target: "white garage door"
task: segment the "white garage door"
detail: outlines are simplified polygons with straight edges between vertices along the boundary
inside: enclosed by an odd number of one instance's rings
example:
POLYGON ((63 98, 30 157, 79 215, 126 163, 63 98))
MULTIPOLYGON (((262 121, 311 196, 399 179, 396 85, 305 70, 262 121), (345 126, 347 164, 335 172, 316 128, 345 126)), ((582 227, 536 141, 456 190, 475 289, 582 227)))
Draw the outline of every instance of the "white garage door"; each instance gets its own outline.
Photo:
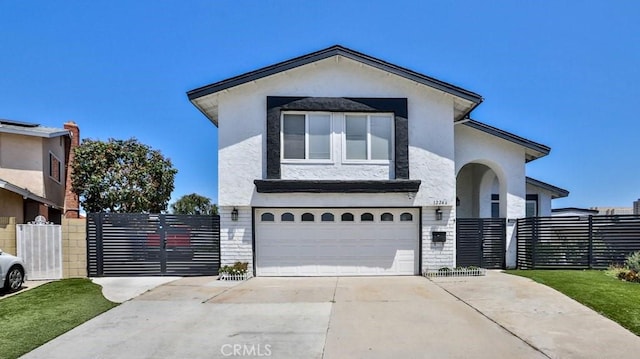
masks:
POLYGON ((347 276, 370 275, 412 275, 418 273, 419 237, 419 210, 414 208, 348 209, 274 209, 256 209, 255 225, 256 269, 258 276, 347 276))

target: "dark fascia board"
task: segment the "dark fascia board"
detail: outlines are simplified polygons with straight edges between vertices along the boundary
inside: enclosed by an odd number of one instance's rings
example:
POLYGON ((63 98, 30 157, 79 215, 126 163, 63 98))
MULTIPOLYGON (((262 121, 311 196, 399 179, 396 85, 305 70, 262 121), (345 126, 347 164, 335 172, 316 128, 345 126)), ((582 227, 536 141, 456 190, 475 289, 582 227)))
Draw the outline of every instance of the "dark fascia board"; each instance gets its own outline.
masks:
POLYGON ((418 192, 421 180, 290 180, 266 179, 264 180, 253 180, 256 186, 257 192, 262 193, 390 193, 394 192, 407 193, 418 192))
POLYGON ((520 145, 540 153, 541 155, 537 157, 542 157, 550 153, 551 148, 547 146, 524 138, 511 133, 486 124, 473 119, 469 119, 462 123, 465 125, 492 135, 520 145))
POLYGON ((551 198, 563 198, 569 196, 569 191, 552 185, 532 178, 530 177, 526 177, 526 183, 536 187, 538 187, 551 192, 554 196, 551 198))
POLYGON ((340 45, 335 45, 328 48, 269 66, 237 76, 201 87, 187 92, 188 100, 193 101, 201 97, 256 80, 301 66, 338 55, 348 58, 397 75, 437 89, 472 102, 478 104, 483 101, 482 97, 478 94, 453 85, 419 73, 387 62, 373 57, 347 48, 340 45))
POLYGON ((551 210, 553 214, 554 213, 573 212, 581 212, 594 214, 598 214, 599 212, 598 210, 592 209, 581 208, 573 207, 567 207, 563 208, 556 208, 551 210))

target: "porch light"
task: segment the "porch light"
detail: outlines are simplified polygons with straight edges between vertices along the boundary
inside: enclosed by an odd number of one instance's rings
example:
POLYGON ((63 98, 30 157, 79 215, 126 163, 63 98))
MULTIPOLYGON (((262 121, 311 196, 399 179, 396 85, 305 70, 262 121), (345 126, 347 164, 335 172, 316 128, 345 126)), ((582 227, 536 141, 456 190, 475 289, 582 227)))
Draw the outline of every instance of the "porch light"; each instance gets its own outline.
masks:
POLYGON ((232 211, 231 212, 231 217, 232 221, 237 221, 238 219, 238 209, 234 207, 232 211))
POLYGON ((456 206, 460 206, 460 201, 459 197, 456 197, 456 206))
POLYGON ((439 221, 443 219, 443 213, 439 206, 435 211, 435 216, 437 218, 435 219, 439 221))

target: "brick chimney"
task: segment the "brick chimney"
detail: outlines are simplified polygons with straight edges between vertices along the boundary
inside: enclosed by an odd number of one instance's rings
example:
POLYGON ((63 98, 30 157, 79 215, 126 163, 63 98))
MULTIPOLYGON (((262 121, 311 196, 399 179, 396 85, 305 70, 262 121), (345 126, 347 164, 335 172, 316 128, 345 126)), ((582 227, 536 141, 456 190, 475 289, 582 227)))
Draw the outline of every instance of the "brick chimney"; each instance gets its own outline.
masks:
POLYGON ((64 213, 64 218, 80 218, 79 200, 77 195, 74 194, 71 190, 71 184, 72 164, 74 160, 74 149, 80 145, 80 135, 79 128, 75 122, 69 121, 64 124, 64 129, 69 130, 70 132, 70 139, 65 140, 65 152, 66 156, 65 163, 65 175, 66 173, 65 186, 64 213))

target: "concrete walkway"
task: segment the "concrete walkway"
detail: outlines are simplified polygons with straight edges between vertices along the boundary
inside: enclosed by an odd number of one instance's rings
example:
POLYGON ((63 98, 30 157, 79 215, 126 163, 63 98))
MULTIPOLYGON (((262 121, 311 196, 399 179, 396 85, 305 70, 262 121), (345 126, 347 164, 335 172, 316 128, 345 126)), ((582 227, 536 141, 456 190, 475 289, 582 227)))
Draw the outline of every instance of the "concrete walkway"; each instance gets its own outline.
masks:
POLYGON ((530 279, 490 270, 485 277, 455 278, 434 278, 435 283, 462 301, 551 358, 579 358, 583 359, 620 358, 631 358, 640 356, 640 338, 618 324, 549 287, 537 283, 530 279))
POLYGON ((121 303, 134 298, 154 288, 180 279, 182 277, 97 277, 90 279, 95 283, 102 286, 102 293, 104 297, 113 302, 121 303))
POLYGON ((256 278, 240 283, 216 281, 214 277, 185 278, 164 284, 122 304, 29 353, 23 358, 160 358, 223 358, 227 357, 326 358, 581 358, 636 357, 640 349, 640 338, 556 292, 526 279, 493 272, 485 277, 428 280, 421 277, 315 278, 256 278))

